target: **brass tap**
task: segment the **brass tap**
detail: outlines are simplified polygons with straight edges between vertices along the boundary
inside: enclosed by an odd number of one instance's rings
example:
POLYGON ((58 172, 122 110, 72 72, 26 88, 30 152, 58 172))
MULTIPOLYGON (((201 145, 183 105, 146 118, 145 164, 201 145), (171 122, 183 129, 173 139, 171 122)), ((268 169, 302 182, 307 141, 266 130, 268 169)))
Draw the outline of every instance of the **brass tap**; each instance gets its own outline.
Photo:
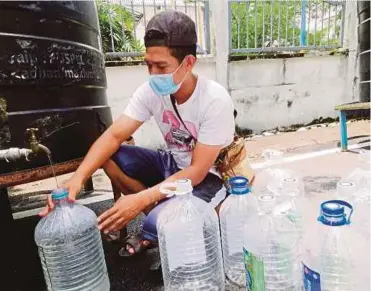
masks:
POLYGON ((39 143, 39 142, 36 136, 36 132, 38 132, 38 128, 30 128, 26 129, 26 131, 29 135, 29 140, 30 148, 34 154, 38 154, 41 151, 45 152, 48 156, 51 156, 51 151, 45 146, 39 143))

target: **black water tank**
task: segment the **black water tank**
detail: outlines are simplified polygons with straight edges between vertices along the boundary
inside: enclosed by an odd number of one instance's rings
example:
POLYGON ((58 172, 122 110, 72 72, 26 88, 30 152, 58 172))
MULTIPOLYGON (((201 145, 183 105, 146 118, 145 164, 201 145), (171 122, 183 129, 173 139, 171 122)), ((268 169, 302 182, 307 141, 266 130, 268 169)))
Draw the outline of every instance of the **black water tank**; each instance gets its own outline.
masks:
MULTIPOLYGON (((112 122, 111 112, 107 104, 104 59, 101 49, 98 19, 95 1, 0 1, 0 150, 12 147, 28 147, 26 128, 39 128, 40 142, 51 149, 55 163, 67 161, 84 156, 93 142, 112 122)), ((21 163, 16 166, 0 162, 0 173, 4 173, 43 165, 47 163, 46 159, 35 159, 29 163, 21 163)))

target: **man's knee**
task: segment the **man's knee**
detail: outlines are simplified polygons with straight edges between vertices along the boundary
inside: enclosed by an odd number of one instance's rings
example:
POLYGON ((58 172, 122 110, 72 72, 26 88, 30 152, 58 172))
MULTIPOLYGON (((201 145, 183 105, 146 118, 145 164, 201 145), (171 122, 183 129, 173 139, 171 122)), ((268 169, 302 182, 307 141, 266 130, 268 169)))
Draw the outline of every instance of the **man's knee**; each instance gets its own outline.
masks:
POLYGON ((143 222, 142 233, 144 239, 147 240, 152 241, 156 241, 158 240, 157 231, 157 224, 158 218, 162 210, 164 209, 171 199, 167 199, 166 201, 163 201, 157 205, 150 211, 146 217, 143 222))

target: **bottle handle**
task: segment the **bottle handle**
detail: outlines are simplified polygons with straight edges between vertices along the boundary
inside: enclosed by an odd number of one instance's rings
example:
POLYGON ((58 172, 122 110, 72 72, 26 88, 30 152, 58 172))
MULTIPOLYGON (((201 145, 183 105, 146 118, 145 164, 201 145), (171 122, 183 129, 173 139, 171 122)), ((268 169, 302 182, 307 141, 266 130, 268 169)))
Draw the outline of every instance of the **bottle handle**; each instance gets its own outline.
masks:
POLYGON ((326 203, 335 203, 346 207, 350 210, 347 218, 346 224, 350 224, 351 222, 351 217, 353 213, 353 206, 349 203, 345 201, 341 200, 329 200, 331 201, 326 201, 326 203))
POLYGON ((161 184, 160 187, 159 191, 163 194, 165 194, 167 198, 173 197, 175 195, 176 189, 177 186, 175 182, 166 182, 161 184))

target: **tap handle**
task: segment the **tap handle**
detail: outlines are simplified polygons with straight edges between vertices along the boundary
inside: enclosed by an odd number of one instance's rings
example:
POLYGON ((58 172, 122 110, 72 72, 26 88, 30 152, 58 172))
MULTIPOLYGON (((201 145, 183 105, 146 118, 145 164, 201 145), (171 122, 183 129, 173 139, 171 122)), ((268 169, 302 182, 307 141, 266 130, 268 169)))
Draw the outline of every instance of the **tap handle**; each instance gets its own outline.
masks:
POLYGON ((34 133, 39 131, 39 129, 37 128, 27 128, 26 131, 28 133, 34 134, 34 133))
POLYGON ((27 127, 26 132, 28 135, 30 140, 37 140, 36 135, 36 133, 40 130, 37 128, 28 128, 27 127))

